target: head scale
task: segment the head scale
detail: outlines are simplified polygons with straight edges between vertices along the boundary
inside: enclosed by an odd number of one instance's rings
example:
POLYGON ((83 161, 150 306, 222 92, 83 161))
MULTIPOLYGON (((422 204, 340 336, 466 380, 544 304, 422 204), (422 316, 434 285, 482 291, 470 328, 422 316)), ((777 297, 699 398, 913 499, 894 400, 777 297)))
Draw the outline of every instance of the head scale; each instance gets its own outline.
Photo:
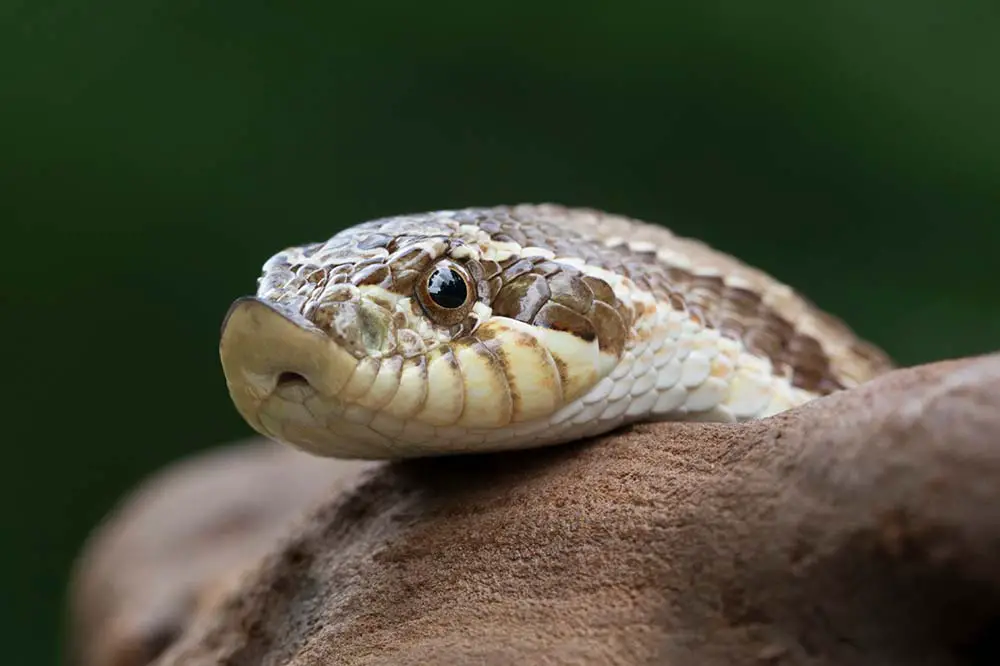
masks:
POLYGON ((527 440, 560 440, 574 436, 568 421, 560 428, 559 413, 567 413, 618 364, 633 325, 634 309, 615 294, 613 274, 585 263, 566 246, 567 229, 547 229, 541 221, 530 225, 536 237, 525 238, 522 224, 503 209, 479 209, 385 218, 354 226, 323 242, 286 249, 265 262, 256 296, 235 301, 226 318, 220 350, 229 389, 238 410, 254 428, 271 437, 321 455, 368 458, 403 457, 448 451, 491 450, 521 446, 527 440), (545 237, 562 238, 563 248, 543 241, 545 237))

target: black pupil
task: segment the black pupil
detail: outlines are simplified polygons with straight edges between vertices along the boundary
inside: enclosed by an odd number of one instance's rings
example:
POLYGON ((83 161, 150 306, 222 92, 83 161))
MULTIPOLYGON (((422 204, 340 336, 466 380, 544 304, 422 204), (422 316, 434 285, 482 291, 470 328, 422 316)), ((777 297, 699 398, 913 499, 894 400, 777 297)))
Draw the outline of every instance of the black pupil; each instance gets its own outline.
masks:
POLYGON ((457 272, 449 268, 437 268, 431 275, 428 281, 427 290, 430 297, 436 304, 443 308, 452 309, 461 307, 465 303, 467 296, 467 288, 465 282, 457 272))

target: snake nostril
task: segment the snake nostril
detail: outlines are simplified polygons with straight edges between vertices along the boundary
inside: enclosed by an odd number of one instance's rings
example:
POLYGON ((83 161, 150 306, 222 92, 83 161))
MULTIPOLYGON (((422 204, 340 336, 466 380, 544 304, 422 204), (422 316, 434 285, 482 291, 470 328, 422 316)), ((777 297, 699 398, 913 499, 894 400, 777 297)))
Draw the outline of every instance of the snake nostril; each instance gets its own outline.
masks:
POLYGON ((276 384, 278 388, 286 386, 309 386, 308 380, 302 375, 298 373, 289 371, 279 373, 276 384))

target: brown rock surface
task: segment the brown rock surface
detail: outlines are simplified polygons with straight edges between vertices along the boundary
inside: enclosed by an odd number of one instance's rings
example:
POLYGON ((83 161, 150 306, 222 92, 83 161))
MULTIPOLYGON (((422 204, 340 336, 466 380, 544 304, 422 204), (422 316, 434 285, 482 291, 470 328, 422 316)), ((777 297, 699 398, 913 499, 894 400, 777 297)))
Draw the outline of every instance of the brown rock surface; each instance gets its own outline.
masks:
POLYGON ((77 563, 70 592, 71 663, 83 666, 140 666, 149 663, 197 619, 279 540, 280 536, 291 531, 307 506, 338 490, 345 480, 368 465, 319 459, 284 447, 257 441, 217 449, 173 465, 150 478, 93 532, 77 563))
MULTIPOLYGON (((865 385, 763 421, 740 425, 648 424, 592 441, 545 450, 372 465, 363 473, 332 466, 317 473, 357 474, 341 492, 331 492, 283 537, 256 535, 273 546, 267 557, 245 553, 246 574, 196 614, 156 664, 296 664, 843 664, 1000 664, 1000 355, 901 369, 865 385)), ((156 590, 201 589, 212 581, 213 539, 179 543, 165 554, 138 540, 117 548, 129 567, 93 566, 80 575, 90 605, 119 609, 94 615, 82 631, 82 645, 114 641, 114 617, 154 618, 156 590), (130 566, 132 583, 107 600, 130 566)), ((223 515, 239 506, 238 493, 219 493, 219 500, 203 500, 204 512, 223 515)), ((113 560, 112 547, 97 542, 86 551, 91 561, 113 560)), ((247 499, 266 500, 259 487, 247 488, 247 499)), ((185 516, 176 516, 170 529, 185 531, 185 516)), ((139 512, 117 521, 150 521, 139 512)), ((195 466, 186 473, 213 474, 195 466)))

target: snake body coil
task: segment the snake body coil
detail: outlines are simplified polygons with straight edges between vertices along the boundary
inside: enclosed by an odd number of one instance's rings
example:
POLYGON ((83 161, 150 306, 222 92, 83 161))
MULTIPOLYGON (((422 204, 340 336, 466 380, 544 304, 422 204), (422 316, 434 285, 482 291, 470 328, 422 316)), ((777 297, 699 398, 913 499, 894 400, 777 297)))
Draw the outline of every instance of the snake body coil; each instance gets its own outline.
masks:
POLYGON ((697 241, 676 236, 662 227, 596 211, 547 204, 432 212, 379 219, 348 228, 324 242, 285 249, 265 263, 256 296, 239 299, 231 307, 223 326, 220 354, 231 397, 242 416, 262 434, 319 455, 347 458, 395 458, 536 447, 592 436, 635 421, 672 420, 738 421, 768 416, 817 397, 862 383, 893 367, 887 356, 777 280, 697 241))

